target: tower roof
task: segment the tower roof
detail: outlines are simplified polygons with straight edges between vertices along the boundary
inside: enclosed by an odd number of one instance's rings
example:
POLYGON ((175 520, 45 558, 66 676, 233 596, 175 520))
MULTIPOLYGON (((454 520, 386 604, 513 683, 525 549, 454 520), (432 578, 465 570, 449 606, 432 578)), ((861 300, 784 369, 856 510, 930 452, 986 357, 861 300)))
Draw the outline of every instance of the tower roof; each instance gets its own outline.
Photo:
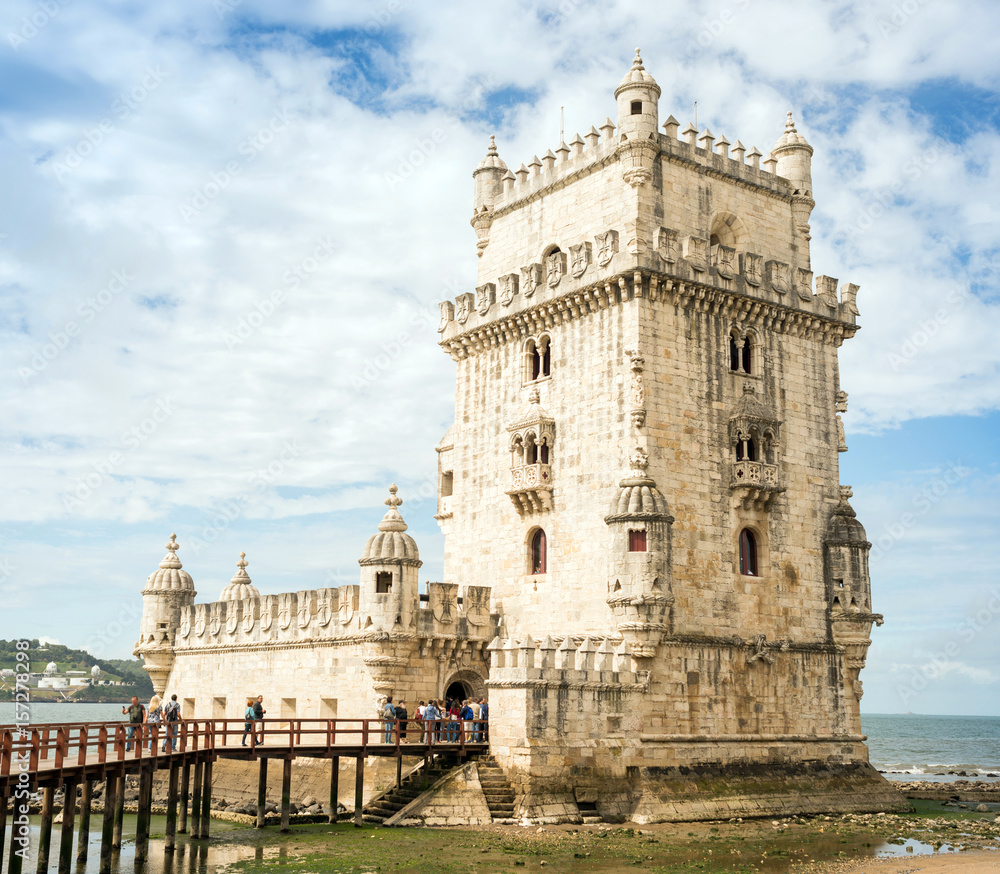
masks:
POLYGON ((393 483, 389 488, 390 496, 384 502, 389 508, 378 526, 378 533, 368 539, 361 561, 363 563, 376 563, 388 561, 396 562, 400 561, 419 562, 419 552, 414 539, 406 533, 407 526, 397 508, 404 502, 397 495, 398 487, 393 483))
POLYGON ((853 493, 850 486, 840 486, 840 501, 833 511, 827 529, 826 542, 835 542, 867 545, 867 536, 864 527, 856 518, 856 513, 849 503, 849 499, 853 493))
POLYGON ((638 85, 646 87, 654 90, 658 98, 661 92, 659 87, 655 80, 644 68, 640 53, 640 49, 636 48, 636 53, 630 69, 625 75, 616 89, 615 93, 616 99, 620 91, 626 88, 638 85))
POLYGON ((811 151, 811 146, 804 137, 797 130, 794 123, 792 110, 788 110, 787 114, 785 128, 784 132, 772 149, 772 153, 780 148, 791 146, 797 146, 808 147, 811 151))
POLYGON ((618 491, 612 502, 609 513, 604 519, 607 523, 632 519, 661 519, 672 522, 666 499, 658 490, 655 482, 647 473, 648 457, 645 451, 637 446, 630 455, 630 474, 620 481, 618 491))
POLYGON ((226 601, 243 600, 260 597, 260 593, 252 584, 251 580, 246 571, 248 563, 245 558, 246 552, 241 552, 240 559, 237 563, 237 570, 230 582, 223 590, 219 598, 220 601, 226 601))
POLYGON ((170 541, 166 544, 167 554, 159 564, 159 568, 147 577, 144 591, 183 591, 195 594, 193 579, 186 571, 182 570, 182 565, 176 553, 180 547, 176 540, 176 534, 172 533, 170 537, 170 541))
POLYGON ((491 135, 487 154, 477 167, 477 170, 486 169, 492 169, 507 170, 507 166, 499 156, 495 141, 495 136, 491 135))

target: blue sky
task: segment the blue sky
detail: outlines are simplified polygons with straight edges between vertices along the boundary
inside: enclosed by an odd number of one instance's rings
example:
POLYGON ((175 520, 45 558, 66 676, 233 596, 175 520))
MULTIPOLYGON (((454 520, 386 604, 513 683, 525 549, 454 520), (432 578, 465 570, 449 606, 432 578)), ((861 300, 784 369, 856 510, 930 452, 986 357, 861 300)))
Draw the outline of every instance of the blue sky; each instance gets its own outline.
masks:
POLYGON ((614 114, 613 92, 637 44, 663 91, 659 111, 688 123, 697 100, 699 126, 766 151, 781 133, 788 108, 814 147, 813 265, 816 271, 860 284, 861 332, 841 349, 842 385, 851 394, 842 475, 872 542, 873 604, 887 619, 876 632, 864 677, 867 712, 1000 713, 1000 577, 994 567, 1000 519, 1000 343, 998 179, 1000 172, 1000 8, 988 2, 878 3, 678 2, 655 12, 641 2, 445 3, 236 2, 158 4, 8 0, 0 18, 0 313, 2 484, 0 543, 0 637, 47 636, 113 657, 130 654, 141 608, 138 592, 173 530, 203 599, 215 599, 246 549, 254 582, 264 593, 354 582, 361 548, 382 514, 386 484, 396 481, 425 563, 421 579, 440 579, 442 540, 434 522, 435 446, 451 421, 453 364, 436 346, 437 303, 475 285, 471 174, 492 133, 512 167, 558 144, 560 107, 565 107, 567 138, 614 114))

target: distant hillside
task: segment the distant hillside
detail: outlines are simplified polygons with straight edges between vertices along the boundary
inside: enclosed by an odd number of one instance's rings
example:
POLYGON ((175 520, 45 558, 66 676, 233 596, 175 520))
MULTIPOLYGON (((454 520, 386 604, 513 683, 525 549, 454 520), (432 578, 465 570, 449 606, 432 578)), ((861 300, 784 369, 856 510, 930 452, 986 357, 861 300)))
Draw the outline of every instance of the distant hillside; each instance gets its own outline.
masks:
MULTIPOLYGON (((152 683, 143 667, 141 659, 100 659, 83 650, 72 649, 60 644, 42 644, 36 639, 30 641, 29 655, 32 672, 41 673, 50 662, 56 663, 60 673, 68 671, 85 671, 89 674, 91 668, 96 664, 102 671, 101 680, 119 681, 130 684, 126 690, 116 686, 103 686, 85 687, 75 691, 71 696, 75 699, 93 701, 109 700, 113 702, 135 694, 141 699, 148 699, 153 693, 152 683)), ((0 640, 0 670, 17 668, 16 653, 16 640, 0 640)), ((63 696, 51 690, 40 690, 31 694, 35 698, 63 696)), ((0 688, 0 700, 9 700, 11 695, 0 688)))

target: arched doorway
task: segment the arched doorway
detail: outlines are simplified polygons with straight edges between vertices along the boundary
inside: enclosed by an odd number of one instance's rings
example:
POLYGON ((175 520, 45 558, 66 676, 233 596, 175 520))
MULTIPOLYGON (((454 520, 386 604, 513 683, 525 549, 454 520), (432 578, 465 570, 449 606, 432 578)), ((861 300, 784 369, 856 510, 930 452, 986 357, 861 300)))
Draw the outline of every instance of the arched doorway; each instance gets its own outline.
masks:
POLYGON ((450 677, 445 685, 445 698, 451 698, 463 699, 486 697, 485 679, 473 671, 464 670, 456 673, 450 677))

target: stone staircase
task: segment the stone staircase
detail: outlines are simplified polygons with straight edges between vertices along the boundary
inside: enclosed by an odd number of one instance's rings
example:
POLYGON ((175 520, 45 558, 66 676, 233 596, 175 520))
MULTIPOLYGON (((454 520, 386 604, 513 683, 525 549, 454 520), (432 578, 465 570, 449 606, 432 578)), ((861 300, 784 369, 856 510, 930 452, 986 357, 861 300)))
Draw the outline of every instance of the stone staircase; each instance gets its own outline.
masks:
POLYGON ((381 795, 374 798, 363 808, 363 822, 380 825, 410 803, 443 776, 461 763, 452 755, 439 755, 434 757, 428 770, 420 767, 405 777, 398 788, 394 786, 381 795))
POLYGON ((503 823, 513 823, 514 797, 514 792, 503 771, 496 763, 492 756, 484 756, 477 759, 477 766, 479 778, 490 811, 494 822, 503 823))

